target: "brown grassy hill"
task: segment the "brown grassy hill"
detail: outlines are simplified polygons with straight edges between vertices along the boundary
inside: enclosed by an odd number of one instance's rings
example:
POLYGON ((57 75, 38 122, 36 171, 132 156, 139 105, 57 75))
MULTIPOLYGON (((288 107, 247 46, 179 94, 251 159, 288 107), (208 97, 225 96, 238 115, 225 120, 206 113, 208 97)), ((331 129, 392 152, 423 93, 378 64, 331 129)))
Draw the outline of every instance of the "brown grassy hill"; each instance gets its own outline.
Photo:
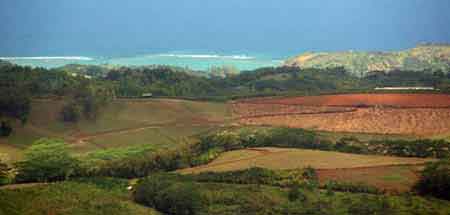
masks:
POLYGON ((337 67, 342 66, 354 74, 361 75, 371 71, 391 71, 396 69, 405 70, 412 70, 416 71, 429 69, 432 70, 441 70, 448 71, 450 68, 450 45, 445 45, 428 44, 424 45, 420 45, 414 48, 402 51, 390 52, 357 52, 353 51, 335 52, 308 52, 287 60, 284 65, 291 66, 297 66, 305 68, 318 68, 337 67))

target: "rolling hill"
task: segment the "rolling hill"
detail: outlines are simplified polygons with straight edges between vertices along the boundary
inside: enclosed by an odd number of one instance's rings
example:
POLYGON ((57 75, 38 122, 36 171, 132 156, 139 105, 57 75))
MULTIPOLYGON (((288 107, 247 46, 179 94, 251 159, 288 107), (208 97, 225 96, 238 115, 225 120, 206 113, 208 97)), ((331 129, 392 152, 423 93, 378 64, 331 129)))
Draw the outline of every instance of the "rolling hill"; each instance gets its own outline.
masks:
POLYGON ((358 52, 354 51, 334 52, 307 52, 287 60, 283 63, 287 66, 296 66, 304 68, 317 68, 340 67, 342 66, 352 73, 358 75, 363 75, 368 72, 373 71, 411 70, 413 71, 428 70, 439 70, 448 71, 450 68, 450 45, 438 44, 424 44, 408 50, 392 52, 358 52))

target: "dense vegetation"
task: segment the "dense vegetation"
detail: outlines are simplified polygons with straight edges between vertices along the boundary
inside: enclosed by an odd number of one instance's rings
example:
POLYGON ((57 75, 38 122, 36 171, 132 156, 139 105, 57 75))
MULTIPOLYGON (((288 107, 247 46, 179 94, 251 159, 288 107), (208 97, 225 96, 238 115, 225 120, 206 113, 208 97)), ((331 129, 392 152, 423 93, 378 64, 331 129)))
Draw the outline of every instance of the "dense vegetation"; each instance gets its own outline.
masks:
POLYGON ((71 156, 67 148, 67 144, 61 141, 46 139, 41 139, 36 142, 26 150, 24 159, 16 164, 17 170, 18 172, 15 178, 16 182, 44 182, 59 181, 68 179, 70 176, 75 175, 75 171, 78 170, 79 161, 71 156))
MULTIPOLYGON (((301 129, 281 128, 254 128, 236 129, 232 128, 206 134, 196 143, 178 144, 176 148, 160 149, 144 146, 101 150, 87 154, 74 155, 68 152, 67 143, 57 140, 41 139, 27 149, 23 160, 14 164, 14 182, 52 182, 87 177, 111 176, 129 179, 150 176, 139 181, 134 193, 136 201, 169 214, 358 214, 420 213, 444 214, 449 208, 438 206, 418 197, 405 198, 377 195, 383 192, 367 185, 330 182, 325 185, 319 185, 313 169, 282 171, 273 171, 259 168, 225 173, 203 173, 198 175, 156 174, 158 172, 175 170, 207 163, 225 151, 253 147, 282 147, 327 150, 363 154, 377 154, 401 156, 445 158, 450 156, 450 143, 440 140, 390 140, 362 141, 356 138, 342 138, 335 143, 323 138, 315 132, 301 129)), ((335 92, 370 91, 375 87, 390 86, 436 86, 444 91, 450 89, 450 74, 442 72, 418 72, 400 71, 371 73, 363 77, 353 76, 342 68, 312 69, 303 69, 292 67, 266 68, 236 74, 227 71, 225 75, 200 76, 188 70, 163 66, 106 69, 95 67, 78 70, 74 68, 56 69, 51 70, 3 64, 0 68, 0 136, 6 136, 13 132, 12 126, 16 121, 26 123, 31 107, 31 99, 64 99, 60 120, 70 123, 83 119, 95 120, 102 107, 115 97, 134 98, 150 93, 157 97, 185 97, 195 99, 230 99, 248 96, 331 93, 335 92)), ((9 214, 90 214, 95 210, 111 214, 138 214, 150 211, 127 202, 128 194, 117 190, 126 188, 128 181, 117 179, 79 180, 68 182, 59 182, 54 185, 15 191, 0 190, 0 211, 9 214), (46 206, 36 211, 31 203, 46 206), (64 209, 75 204, 78 208, 64 209), (102 199, 94 202, 90 198, 102 199), (45 205, 59 205, 54 208, 45 205)), ((441 190, 447 190, 448 170, 440 165, 426 167, 423 180, 417 187, 418 193, 443 198, 449 198, 441 190)), ((0 184, 9 181, 10 174, 9 167, 0 163, 0 184)))
POLYGON ((49 70, 41 68, 36 68, 24 67, 8 64, 0 67, 0 136, 7 136, 11 133, 11 129, 14 121, 19 120, 23 123, 26 122, 31 108, 30 99, 63 97, 68 102, 61 115, 62 120, 67 121, 74 121, 83 116, 89 119, 95 119, 100 107, 106 102, 114 97, 114 92, 110 84, 99 80, 91 80, 75 73, 63 72, 56 70, 49 70))
POLYGON ((450 160, 447 159, 428 164, 422 173, 422 177, 415 187, 416 191, 423 195, 430 195, 439 198, 450 200, 450 193, 448 192, 450 189, 450 160))
POLYGON ((79 179, 78 180, 39 185, 17 189, 0 189, 0 214, 5 215, 37 215, 60 214, 70 215, 91 214, 105 214, 118 215, 120 214, 127 215, 131 214, 142 215, 160 214, 151 209, 137 204, 130 199, 127 191, 128 181, 126 180, 107 178, 95 178, 91 179, 79 179))
MULTIPOLYGON (((292 185, 288 189, 258 184, 248 184, 243 181, 239 184, 233 184, 202 181, 198 181, 195 177, 189 177, 172 174, 155 174, 140 180, 135 187, 133 196, 136 201, 142 204, 153 207, 168 214, 244 214, 431 214, 447 214, 448 208, 437 202, 433 204, 419 197, 409 195, 402 197, 368 194, 359 194, 336 192, 329 189, 321 190, 316 186, 292 185)), ((262 170, 251 170, 248 174, 257 174, 253 178, 257 178, 262 170)), ((211 173, 209 178, 220 179, 223 175, 211 173)))
POLYGON ((450 157, 450 143, 444 140, 431 140, 427 139, 421 140, 373 140, 366 142, 361 141, 355 137, 345 137, 340 139, 335 143, 323 138, 316 132, 297 128, 263 128, 257 129, 248 128, 246 129, 227 129, 211 134, 202 137, 199 146, 202 151, 208 151, 214 148, 214 152, 226 151, 254 147, 280 147, 291 148, 314 149, 320 150, 362 154, 372 154, 387 155, 407 157, 426 157, 443 158, 450 157))
POLYGON ((363 77, 357 77, 350 74, 341 67, 322 69, 303 69, 295 67, 262 68, 252 71, 244 71, 237 75, 216 76, 206 77, 186 69, 166 66, 154 66, 130 68, 124 67, 108 69, 100 69, 96 67, 80 67, 84 69, 68 67, 50 70, 41 68, 31 68, 7 64, 0 67, 0 135, 6 136, 11 133, 12 122, 17 119, 25 123, 30 109, 30 100, 34 98, 49 98, 61 97, 65 99, 67 103, 61 114, 61 119, 67 122, 75 122, 82 118, 95 120, 101 106, 105 105, 108 101, 117 97, 140 97, 145 94, 156 96, 180 97, 198 99, 228 99, 251 96, 284 95, 294 94, 299 95, 340 92, 371 91, 376 87, 393 86, 432 86, 438 88, 443 92, 450 91, 450 73, 445 73, 441 71, 409 71, 373 72, 363 77))

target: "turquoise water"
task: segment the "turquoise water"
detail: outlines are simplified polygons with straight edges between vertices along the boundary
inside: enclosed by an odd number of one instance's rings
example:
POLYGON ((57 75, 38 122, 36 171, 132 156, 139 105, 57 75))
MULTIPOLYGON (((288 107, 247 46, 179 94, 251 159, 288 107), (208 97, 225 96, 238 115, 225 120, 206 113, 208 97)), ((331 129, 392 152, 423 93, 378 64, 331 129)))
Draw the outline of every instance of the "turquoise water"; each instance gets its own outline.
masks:
POLYGON ((252 55, 242 54, 210 54, 179 52, 169 52, 171 53, 142 55, 122 57, 97 57, 75 56, 54 56, 32 57, 0 57, 0 59, 9 61, 16 64, 36 67, 55 68, 70 64, 101 65, 137 66, 152 65, 168 65, 182 67, 186 67, 195 70, 199 70, 206 71, 215 66, 232 66, 240 70, 251 70, 262 67, 280 66, 283 61, 283 57, 277 57, 269 55, 259 54, 252 55))

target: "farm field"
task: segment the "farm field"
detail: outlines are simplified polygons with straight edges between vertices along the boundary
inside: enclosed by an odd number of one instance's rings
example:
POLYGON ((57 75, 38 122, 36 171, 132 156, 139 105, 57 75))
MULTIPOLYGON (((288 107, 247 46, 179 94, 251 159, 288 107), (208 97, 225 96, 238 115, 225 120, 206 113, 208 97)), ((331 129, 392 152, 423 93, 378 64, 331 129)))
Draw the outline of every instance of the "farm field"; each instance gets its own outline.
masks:
POLYGON ((309 166, 318 169, 336 169, 359 168, 383 166, 406 165, 412 165, 423 164, 434 159, 411 158, 383 156, 365 155, 352 154, 326 151, 296 149, 264 147, 262 148, 254 148, 225 152, 212 162, 206 165, 180 170, 184 173, 194 173, 212 171, 216 171, 220 172, 245 169, 253 167, 260 167, 277 170, 278 169, 289 169, 304 168, 309 166))
POLYGON ((233 117, 242 125, 262 125, 295 127, 322 131, 379 134, 389 134, 406 135, 420 137, 432 137, 437 135, 450 133, 450 96, 437 94, 351 94, 347 95, 332 95, 303 97, 258 99, 236 102, 232 105, 233 109, 233 117))
POLYGON ((443 108, 450 107, 450 95, 444 94, 402 94, 390 93, 388 94, 347 94, 333 95, 311 96, 283 98, 256 99, 244 101, 245 103, 260 104, 278 104, 291 105, 314 106, 346 106, 350 107, 365 106, 380 106, 403 107, 420 107, 443 108))
POLYGON ((361 183, 370 185, 385 190, 393 192, 408 192, 420 178, 420 172, 424 167, 421 165, 403 165, 401 166, 389 166, 375 167, 359 168, 337 169, 323 169, 317 171, 319 180, 321 184, 325 184, 329 180, 344 182, 361 183))
POLYGON ((324 184, 329 180, 344 182, 358 183, 362 183, 377 187, 392 192, 402 192, 409 191, 419 178, 418 173, 425 163, 433 159, 408 158, 381 156, 361 155, 323 151, 296 149, 268 148, 253 148, 249 149, 226 152, 209 164, 202 166, 180 170, 179 172, 183 174, 195 174, 203 172, 222 172, 247 169, 254 167, 259 167, 277 170, 285 170, 309 167, 316 168, 319 177, 319 181, 324 184))
POLYGON ((95 121, 83 120, 75 124, 63 123, 60 119, 60 111, 64 104, 63 100, 33 100, 29 121, 24 125, 17 125, 12 136, 0 140, 0 154, 8 156, 7 160, 14 161, 20 159, 23 150, 39 138, 46 137, 62 139, 69 143, 73 152, 82 153, 103 149, 137 146, 145 144, 164 148, 171 147, 182 141, 190 141, 192 136, 213 129, 226 123, 230 114, 226 103, 188 101, 186 100, 163 99, 127 100, 122 99, 114 101, 103 109, 95 121))

